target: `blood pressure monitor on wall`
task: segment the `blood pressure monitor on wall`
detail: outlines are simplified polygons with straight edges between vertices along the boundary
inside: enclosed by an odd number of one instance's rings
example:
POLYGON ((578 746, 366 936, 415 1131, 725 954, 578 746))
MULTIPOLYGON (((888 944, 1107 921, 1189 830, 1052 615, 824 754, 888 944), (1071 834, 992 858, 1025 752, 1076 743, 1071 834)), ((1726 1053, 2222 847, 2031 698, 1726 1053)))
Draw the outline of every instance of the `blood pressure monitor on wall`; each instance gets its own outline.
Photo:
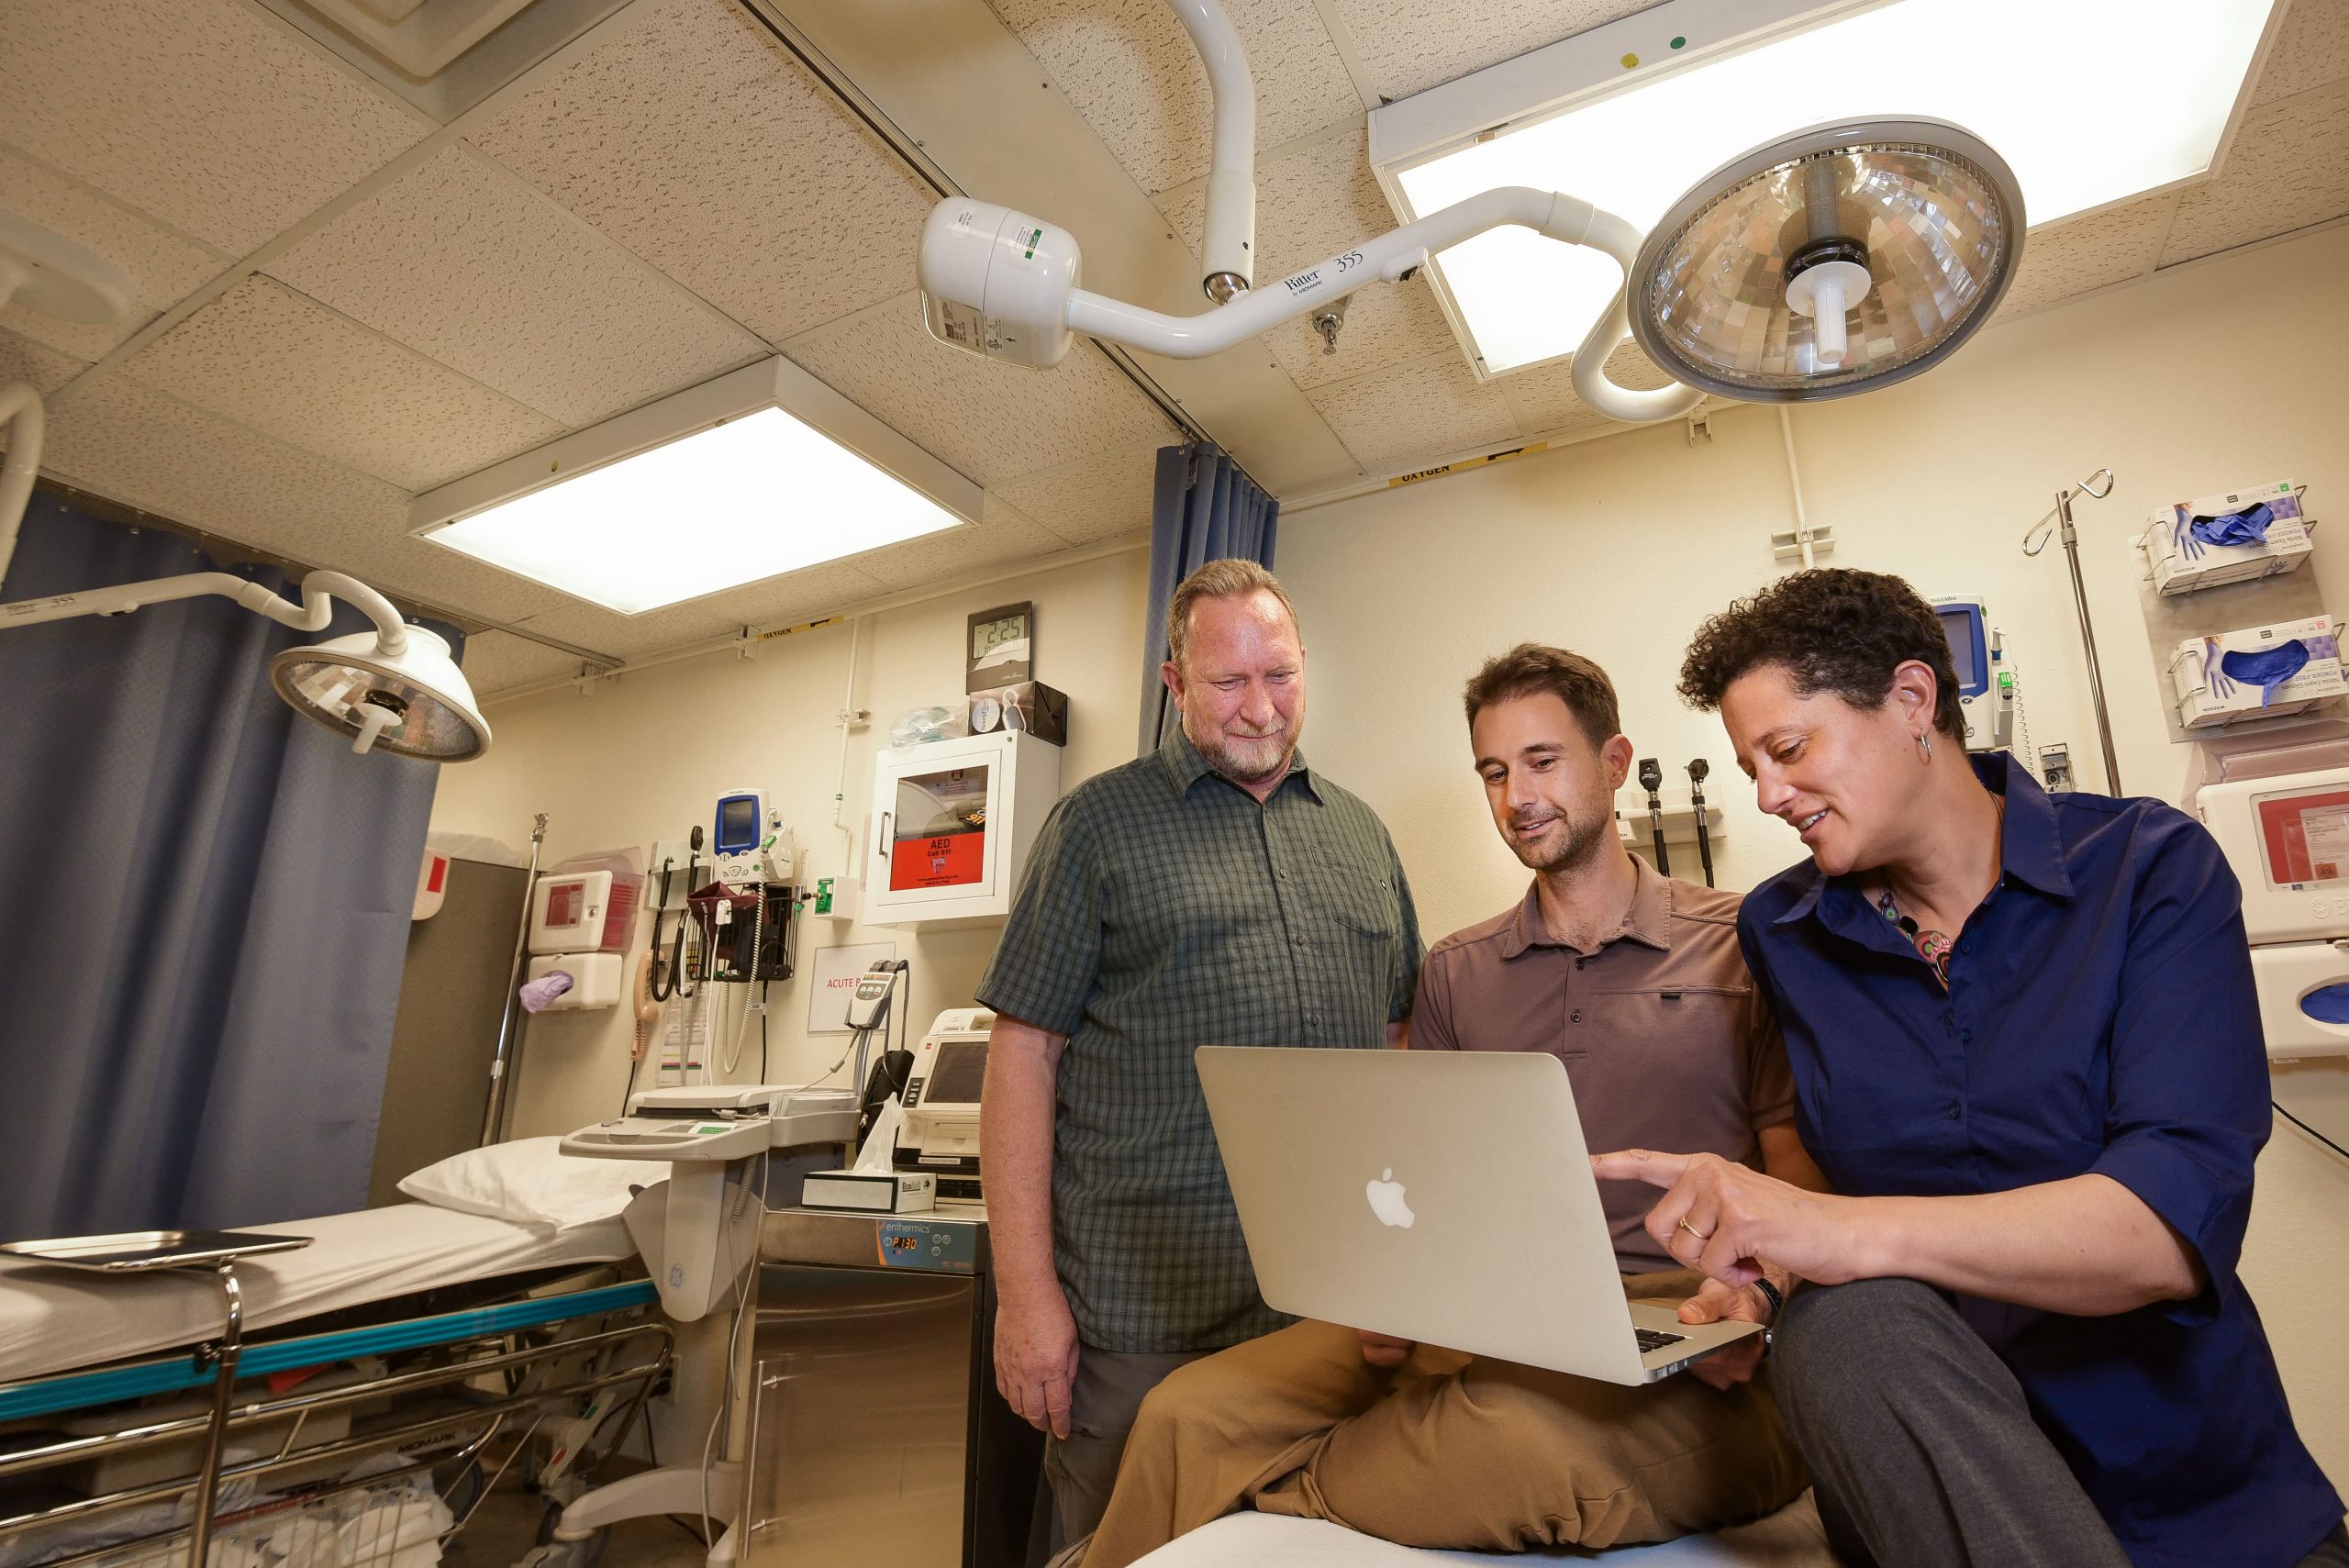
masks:
POLYGON ((740 788, 722 793, 717 800, 712 844, 717 880, 738 891, 763 884, 790 884, 795 855, 791 836, 781 828, 780 814, 772 807, 766 793, 755 788, 740 788))
POLYGON ((1947 639, 1957 682, 1968 751, 2011 749, 2016 697, 2012 672, 2003 666, 2003 650, 1998 631, 1988 625, 1984 602, 1975 595, 1942 595, 1931 600, 1947 639))

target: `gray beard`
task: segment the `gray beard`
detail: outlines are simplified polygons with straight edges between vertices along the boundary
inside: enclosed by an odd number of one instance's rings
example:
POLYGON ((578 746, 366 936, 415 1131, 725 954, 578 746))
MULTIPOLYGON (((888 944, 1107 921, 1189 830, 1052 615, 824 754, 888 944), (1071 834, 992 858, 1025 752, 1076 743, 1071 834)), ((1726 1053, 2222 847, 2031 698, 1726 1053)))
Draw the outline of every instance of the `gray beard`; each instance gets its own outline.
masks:
POLYGON ((1547 858, 1534 858, 1512 842, 1511 847, 1524 866, 1538 873, 1553 873, 1580 869, 1591 863, 1600 849, 1602 829, 1611 828, 1611 823, 1603 817, 1578 823, 1568 817, 1566 824, 1567 830, 1547 858))
POLYGON ((1296 748, 1293 744, 1282 752, 1275 763, 1268 770, 1259 772, 1243 769, 1235 751, 1220 740, 1213 746, 1199 746, 1194 738, 1194 743, 1213 772, 1224 778, 1239 784, 1252 784, 1284 775, 1292 765, 1296 748))

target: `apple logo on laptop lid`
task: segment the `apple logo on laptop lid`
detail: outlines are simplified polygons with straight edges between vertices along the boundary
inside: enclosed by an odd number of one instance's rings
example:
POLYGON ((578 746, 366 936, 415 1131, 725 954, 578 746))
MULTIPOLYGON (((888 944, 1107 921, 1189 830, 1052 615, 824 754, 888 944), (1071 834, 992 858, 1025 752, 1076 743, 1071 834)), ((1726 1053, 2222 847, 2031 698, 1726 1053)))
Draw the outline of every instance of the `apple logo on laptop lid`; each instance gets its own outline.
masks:
POLYGON ((1382 1170, 1381 1178, 1366 1183, 1366 1196, 1373 1212, 1384 1226, 1407 1229, 1413 1225, 1416 1216, 1405 1200, 1405 1185, 1393 1180, 1392 1167, 1382 1170))

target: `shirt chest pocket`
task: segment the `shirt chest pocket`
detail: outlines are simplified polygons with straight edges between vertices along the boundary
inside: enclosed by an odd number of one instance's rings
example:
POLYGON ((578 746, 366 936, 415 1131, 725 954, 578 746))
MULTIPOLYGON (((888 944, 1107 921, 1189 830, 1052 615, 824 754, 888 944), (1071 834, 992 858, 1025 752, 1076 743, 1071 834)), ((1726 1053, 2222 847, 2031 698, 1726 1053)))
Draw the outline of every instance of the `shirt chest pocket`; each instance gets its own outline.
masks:
POLYGON ((1315 891, 1323 928, 1313 941, 1329 949, 1338 983, 1384 1005, 1397 959, 1403 935, 1400 899, 1392 879, 1373 873, 1339 872, 1328 876, 1315 891))
POLYGON ((1569 1051, 1587 1051, 1601 1042, 1596 1030, 1616 1040, 1637 1042, 1641 1062, 1659 1084, 1669 1083, 1713 1093, 1724 1087, 1742 1096, 1745 1091, 1747 1020, 1751 1010, 1750 989, 1742 987, 1668 984, 1610 988, 1595 986, 1566 997, 1560 1029, 1569 1051))

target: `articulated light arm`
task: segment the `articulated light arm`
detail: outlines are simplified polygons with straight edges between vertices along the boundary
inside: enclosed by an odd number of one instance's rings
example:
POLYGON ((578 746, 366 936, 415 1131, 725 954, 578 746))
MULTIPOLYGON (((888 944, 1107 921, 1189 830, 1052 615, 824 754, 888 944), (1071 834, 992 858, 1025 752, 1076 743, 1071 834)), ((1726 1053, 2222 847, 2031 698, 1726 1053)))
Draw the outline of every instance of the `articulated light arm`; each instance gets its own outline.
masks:
POLYGON ((7 429, 8 444, 4 462, 0 460, 0 580, 5 580, 23 517, 38 472, 45 428, 45 411, 36 388, 26 383, 18 382, 0 385, 0 426, 7 429))
POLYGON ((199 573, 0 605, 0 628, 35 625, 88 615, 112 616, 130 613, 150 605, 210 595, 230 597, 241 606, 297 630, 313 632, 324 629, 331 620, 333 598, 340 597, 367 614, 376 624, 378 648, 388 657, 406 650, 407 629, 397 609, 379 593, 343 573, 314 570, 300 584, 303 602, 296 606, 262 585, 227 573, 199 573))
MULTIPOLYGON (((985 355, 1041 367, 1056 364, 1079 333, 1172 358, 1198 358, 1221 351, 1369 284, 1405 278, 1434 253, 1505 225, 1526 227, 1563 243, 1590 246, 1631 267, 1642 238, 1627 222, 1571 195, 1524 187, 1506 187, 1482 193, 1196 316, 1177 317, 1078 289, 1081 260, 1075 239, 1063 229, 1005 207, 960 197, 939 204, 925 228, 918 269, 930 330, 943 341, 985 355)), ((1629 332, 1620 295, 1575 356, 1576 389, 1587 404, 1611 417, 1642 422, 1675 417, 1700 401, 1702 392, 1680 386, 1648 393, 1621 388, 1605 379, 1604 360, 1629 332)))
POLYGON ((1208 75, 1215 115, 1212 160, 1208 186, 1203 251, 1203 289, 1210 299, 1221 305, 1252 286, 1252 245, 1255 219, 1254 159, 1255 122, 1252 78, 1240 40, 1221 6, 1214 0, 1166 0, 1194 40, 1208 75))

